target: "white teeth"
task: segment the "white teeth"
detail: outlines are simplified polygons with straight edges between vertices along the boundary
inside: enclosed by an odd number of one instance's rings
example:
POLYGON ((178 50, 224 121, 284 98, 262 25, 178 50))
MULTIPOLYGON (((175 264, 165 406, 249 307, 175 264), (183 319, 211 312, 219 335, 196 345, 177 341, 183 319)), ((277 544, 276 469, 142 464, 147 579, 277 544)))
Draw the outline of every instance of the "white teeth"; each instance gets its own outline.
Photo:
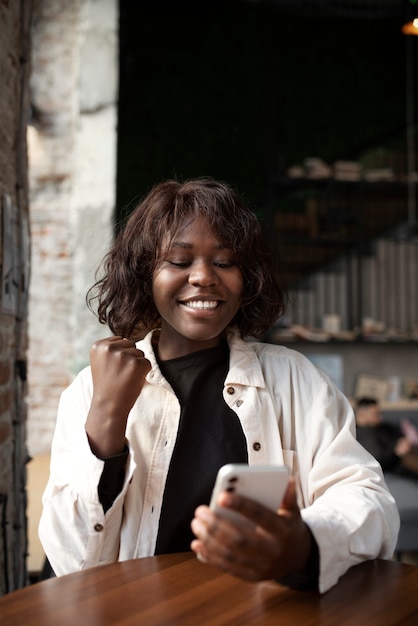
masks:
POLYGON ((188 302, 184 302, 184 305, 191 308, 198 309, 213 309, 217 307, 218 303, 217 301, 186 301, 188 302))

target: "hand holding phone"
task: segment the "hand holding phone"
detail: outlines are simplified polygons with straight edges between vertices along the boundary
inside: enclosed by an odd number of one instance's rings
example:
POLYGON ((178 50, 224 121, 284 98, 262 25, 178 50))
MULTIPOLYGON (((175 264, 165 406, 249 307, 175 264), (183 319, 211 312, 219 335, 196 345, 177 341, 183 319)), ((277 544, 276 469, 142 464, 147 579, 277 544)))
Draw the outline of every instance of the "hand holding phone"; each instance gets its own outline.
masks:
POLYGON ((217 505, 218 496, 221 492, 225 491, 249 498, 276 512, 280 505, 283 498, 289 481, 290 471, 286 466, 277 466, 269 465, 251 466, 244 464, 226 464, 219 470, 210 502, 210 508, 220 516, 230 520, 234 523, 246 528, 254 528, 255 524, 235 510, 217 505))

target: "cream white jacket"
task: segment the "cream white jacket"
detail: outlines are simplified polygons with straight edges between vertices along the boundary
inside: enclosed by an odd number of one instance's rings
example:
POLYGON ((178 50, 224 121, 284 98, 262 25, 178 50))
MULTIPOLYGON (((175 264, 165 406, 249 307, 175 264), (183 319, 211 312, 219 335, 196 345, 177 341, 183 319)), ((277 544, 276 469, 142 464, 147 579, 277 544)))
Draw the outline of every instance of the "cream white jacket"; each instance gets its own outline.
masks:
MULTIPOLYGON (((320 592, 328 590, 349 567, 366 559, 392 557, 400 524, 397 508, 385 485, 380 466, 356 441, 354 416, 350 404, 329 379, 300 353, 281 346, 243 341, 232 330, 227 337, 230 347, 230 368, 224 385, 224 400, 239 417, 247 441, 249 464, 287 464, 297 480, 299 499, 303 518, 315 536, 320 552, 320 592)), ((39 532, 44 549, 57 575, 116 561, 153 555, 165 483, 179 423, 180 408, 177 398, 159 370, 153 351, 150 334, 137 344, 153 365, 142 391, 129 415, 126 434, 129 451, 124 487, 111 508, 104 514, 98 498, 98 486, 104 463, 91 453, 84 427, 92 395, 91 368, 85 368, 62 394, 52 446, 50 476, 43 498, 43 509, 39 532)))

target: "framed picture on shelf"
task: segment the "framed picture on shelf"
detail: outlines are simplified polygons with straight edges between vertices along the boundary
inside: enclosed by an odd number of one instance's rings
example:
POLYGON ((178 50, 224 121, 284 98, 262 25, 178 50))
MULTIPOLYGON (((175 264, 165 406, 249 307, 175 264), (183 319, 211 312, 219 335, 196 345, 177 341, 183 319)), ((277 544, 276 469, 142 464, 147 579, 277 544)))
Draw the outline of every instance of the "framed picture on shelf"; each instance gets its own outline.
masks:
POLYGON ((374 398, 380 403, 384 402, 387 398, 390 387, 390 382, 386 377, 365 373, 360 373, 356 376, 354 388, 354 398, 359 399, 363 397, 374 398))
POLYGON ((404 382, 404 394, 406 398, 413 400, 418 399, 418 378, 406 378, 404 382))

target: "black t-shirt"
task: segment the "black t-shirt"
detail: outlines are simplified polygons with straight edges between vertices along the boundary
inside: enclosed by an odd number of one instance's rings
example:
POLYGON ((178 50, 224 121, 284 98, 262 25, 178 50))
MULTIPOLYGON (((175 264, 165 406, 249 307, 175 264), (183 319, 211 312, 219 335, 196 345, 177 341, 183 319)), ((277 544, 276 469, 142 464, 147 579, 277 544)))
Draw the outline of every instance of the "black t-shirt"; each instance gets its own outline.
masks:
POLYGON ((248 457, 246 440, 239 420, 235 413, 228 407, 223 398, 224 383, 229 367, 229 348, 225 341, 218 346, 190 354, 182 357, 159 363, 162 372, 173 388, 181 404, 180 424, 165 487, 155 554, 188 551, 194 536, 189 526, 197 506, 201 504, 208 504, 218 469, 225 463, 248 463, 248 457))

